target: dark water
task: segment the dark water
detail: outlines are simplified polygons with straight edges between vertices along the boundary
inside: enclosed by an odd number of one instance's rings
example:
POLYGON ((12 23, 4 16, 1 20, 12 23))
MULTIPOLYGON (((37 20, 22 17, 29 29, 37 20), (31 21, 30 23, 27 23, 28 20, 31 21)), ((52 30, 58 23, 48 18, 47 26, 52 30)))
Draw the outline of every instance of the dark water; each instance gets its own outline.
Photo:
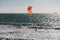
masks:
POLYGON ((46 17, 49 15, 45 14, 35 14, 31 15, 25 14, 0 14, 0 22, 6 22, 19 23, 43 23, 41 22, 46 21, 50 18, 46 17))
POLYGON ((41 14, 37 14, 37 13, 32 15, 28 15, 27 13, 22 14, 21 12, 20 14, 16 13, 15 14, 11 13, 7 14, 9 13, 3 14, 1 12, 0 17, 0 24, 8 24, 21 25, 21 24, 25 26, 28 24, 32 25, 30 24, 36 24, 38 26, 45 26, 45 25, 49 26, 54 25, 58 23, 59 23, 60 19, 58 15, 56 14, 48 14, 44 13, 46 14, 39 13, 41 14))

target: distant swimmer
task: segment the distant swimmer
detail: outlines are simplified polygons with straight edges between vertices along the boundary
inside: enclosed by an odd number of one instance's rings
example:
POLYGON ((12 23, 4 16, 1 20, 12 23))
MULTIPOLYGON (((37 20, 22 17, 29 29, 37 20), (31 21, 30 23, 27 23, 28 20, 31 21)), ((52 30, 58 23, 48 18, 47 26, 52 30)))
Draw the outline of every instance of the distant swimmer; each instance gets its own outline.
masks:
POLYGON ((28 14, 31 15, 32 15, 32 6, 28 6, 27 9, 28 14))

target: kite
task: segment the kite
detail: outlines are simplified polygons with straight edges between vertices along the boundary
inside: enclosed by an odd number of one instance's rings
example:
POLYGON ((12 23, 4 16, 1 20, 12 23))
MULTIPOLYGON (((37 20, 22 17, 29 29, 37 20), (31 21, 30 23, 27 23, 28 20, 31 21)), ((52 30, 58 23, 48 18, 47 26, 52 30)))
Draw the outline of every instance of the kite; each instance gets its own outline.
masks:
POLYGON ((31 15, 32 15, 32 6, 28 6, 27 9, 28 14, 31 15))

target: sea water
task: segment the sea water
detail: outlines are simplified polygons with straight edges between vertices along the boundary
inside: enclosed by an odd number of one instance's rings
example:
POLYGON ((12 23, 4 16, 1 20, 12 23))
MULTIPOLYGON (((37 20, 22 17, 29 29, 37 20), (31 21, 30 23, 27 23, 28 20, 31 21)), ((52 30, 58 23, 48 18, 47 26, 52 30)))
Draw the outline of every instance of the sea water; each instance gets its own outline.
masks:
POLYGON ((9 13, 10 14, 6 13, 8 14, 0 14, 0 39, 3 40, 8 40, 6 39, 11 40, 60 40, 60 18, 58 14, 45 14, 47 13, 41 14, 43 13, 38 14, 38 13, 30 15, 23 13, 25 14, 20 13, 20 14, 15 13, 17 14, 9 13), (37 27, 37 31, 36 29, 37 27), (41 29, 41 27, 42 27, 42 28, 41 29))

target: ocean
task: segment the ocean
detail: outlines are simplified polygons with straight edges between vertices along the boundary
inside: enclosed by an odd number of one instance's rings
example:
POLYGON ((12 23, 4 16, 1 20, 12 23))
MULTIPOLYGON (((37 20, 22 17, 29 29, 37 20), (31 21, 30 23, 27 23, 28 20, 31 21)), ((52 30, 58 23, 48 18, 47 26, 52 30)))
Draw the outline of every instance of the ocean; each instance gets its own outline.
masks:
POLYGON ((51 14, 47 13, 49 14, 45 13, 35 13, 34 15, 34 13, 31 15, 26 14, 28 13, 0 13, 0 39, 3 40, 60 40, 59 36, 60 38, 60 16, 57 14, 51 14))

